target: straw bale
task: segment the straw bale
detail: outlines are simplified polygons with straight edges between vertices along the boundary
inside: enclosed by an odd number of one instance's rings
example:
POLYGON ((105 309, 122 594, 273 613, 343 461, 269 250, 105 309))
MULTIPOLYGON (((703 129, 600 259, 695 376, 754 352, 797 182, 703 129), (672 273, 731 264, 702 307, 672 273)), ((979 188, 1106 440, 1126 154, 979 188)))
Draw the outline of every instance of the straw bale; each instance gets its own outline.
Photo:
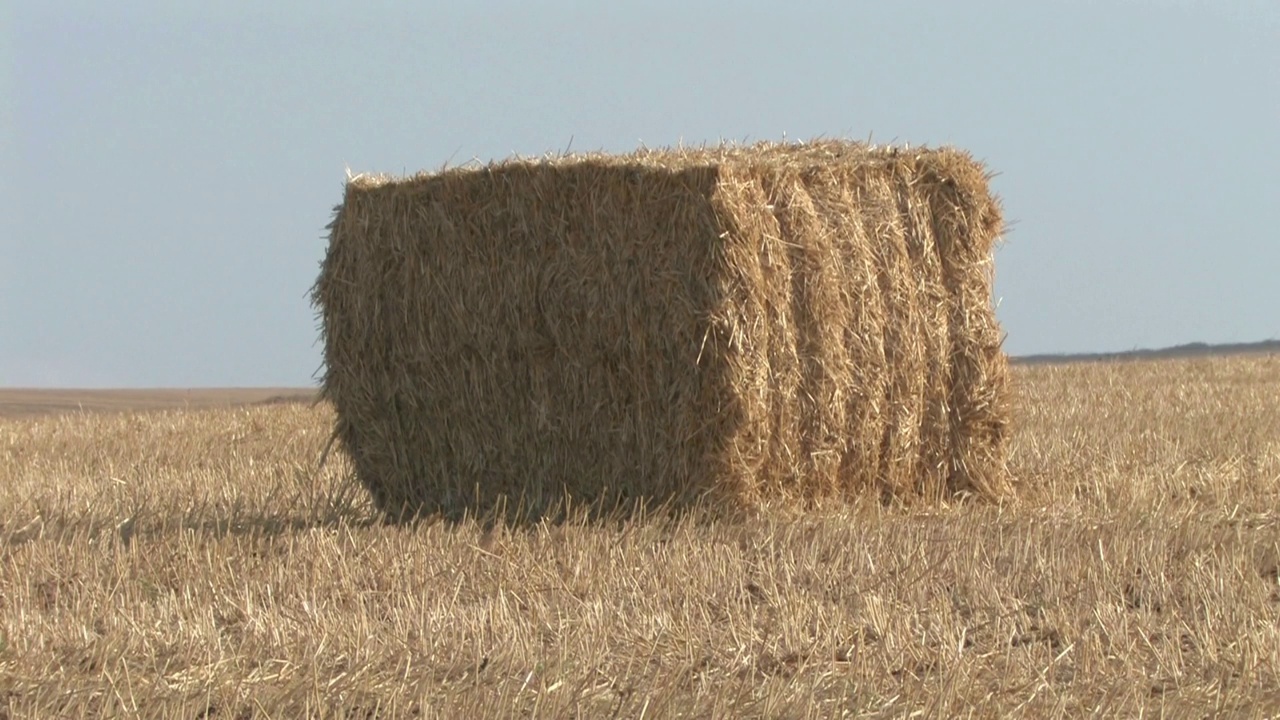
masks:
POLYGON ((567 498, 608 510, 626 503, 684 502, 707 497, 734 507, 861 496, 936 501, 963 493, 999 498, 1013 489, 1005 467, 1008 408, 1007 363, 991 302, 993 246, 1001 234, 1001 213, 982 166, 960 149, 885 149, 843 140, 518 159, 399 178, 363 176, 350 180, 332 222, 329 246, 312 297, 322 317, 325 367, 321 393, 336 407, 336 433, 378 506, 389 514, 488 512, 503 504, 533 517, 567 498))

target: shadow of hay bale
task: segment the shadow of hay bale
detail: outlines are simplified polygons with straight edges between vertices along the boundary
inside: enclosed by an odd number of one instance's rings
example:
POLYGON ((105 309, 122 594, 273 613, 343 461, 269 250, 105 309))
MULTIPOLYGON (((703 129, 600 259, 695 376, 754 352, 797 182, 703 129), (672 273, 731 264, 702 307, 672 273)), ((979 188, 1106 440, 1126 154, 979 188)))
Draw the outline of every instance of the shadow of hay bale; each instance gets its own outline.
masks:
POLYGON ((400 519, 424 515, 541 518, 570 498, 604 517, 626 508, 718 506, 729 512, 780 499, 796 503, 873 494, 899 502, 935 502, 961 493, 996 499, 1014 490, 1004 464, 1008 412, 1007 365, 991 303, 992 249, 1001 231, 1000 211, 981 166, 958 149, 900 151, 832 141, 805 145, 762 145, 509 161, 400 179, 359 177, 350 181, 330 227, 330 243, 312 298, 322 315, 326 368, 321 391, 337 410, 336 433, 379 510, 400 519))

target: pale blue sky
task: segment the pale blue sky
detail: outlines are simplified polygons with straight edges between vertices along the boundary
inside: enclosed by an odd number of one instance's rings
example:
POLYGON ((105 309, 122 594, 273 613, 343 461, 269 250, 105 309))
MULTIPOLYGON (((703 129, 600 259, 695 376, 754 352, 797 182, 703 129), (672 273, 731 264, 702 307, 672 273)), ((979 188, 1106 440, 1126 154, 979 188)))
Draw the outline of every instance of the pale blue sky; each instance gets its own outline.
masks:
POLYGON ((400 172, 565 148, 620 151, 685 142, 837 136, 964 147, 992 167, 1012 230, 997 257, 997 291, 1008 352, 1109 351, 1196 341, 1224 342, 1280 337, 1280 2, 1208 1, 667 2, 276 3, 11 2, 0 9, 0 160, 0 386, 129 386, 309 385, 321 361, 315 316, 306 296, 325 248, 324 227, 341 195, 346 170, 400 172))

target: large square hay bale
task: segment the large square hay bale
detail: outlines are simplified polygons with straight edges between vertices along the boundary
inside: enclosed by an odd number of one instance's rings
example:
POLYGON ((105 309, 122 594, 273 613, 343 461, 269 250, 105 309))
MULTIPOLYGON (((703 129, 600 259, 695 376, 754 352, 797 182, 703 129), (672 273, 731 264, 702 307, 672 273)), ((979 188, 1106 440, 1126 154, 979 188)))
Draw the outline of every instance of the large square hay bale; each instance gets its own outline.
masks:
POLYGON ((612 509, 620 503, 682 501, 705 496, 738 506, 867 495, 934 500, 965 492, 994 498, 1011 490, 1006 470, 1007 364, 991 302, 993 246, 1001 231, 1001 212, 982 166, 961 150, 879 148, 845 141, 516 159, 399 179, 360 177, 348 181, 313 297, 321 313, 326 367, 321 391, 337 410, 336 433, 378 506, 389 514, 486 512, 503 504, 536 514, 566 497, 612 509))

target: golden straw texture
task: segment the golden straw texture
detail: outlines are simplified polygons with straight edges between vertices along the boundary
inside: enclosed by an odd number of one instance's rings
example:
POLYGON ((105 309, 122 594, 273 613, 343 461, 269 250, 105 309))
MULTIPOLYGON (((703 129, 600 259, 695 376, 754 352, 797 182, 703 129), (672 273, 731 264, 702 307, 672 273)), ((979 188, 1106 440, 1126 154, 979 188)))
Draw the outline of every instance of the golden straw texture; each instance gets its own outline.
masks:
POLYGON ((505 511, 535 517, 567 499, 600 507, 709 499, 727 507, 851 498, 872 493, 891 499, 936 501, 962 493, 998 498, 1013 490, 1005 465, 1008 410, 1007 364, 991 302, 992 251, 1003 224, 983 167, 959 149, 886 149, 841 140, 519 159, 398 179, 359 177, 348 182, 312 299, 321 312, 326 368, 321 390, 337 410, 336 434, 353 460, 357 476, 388 515, 505 511))

